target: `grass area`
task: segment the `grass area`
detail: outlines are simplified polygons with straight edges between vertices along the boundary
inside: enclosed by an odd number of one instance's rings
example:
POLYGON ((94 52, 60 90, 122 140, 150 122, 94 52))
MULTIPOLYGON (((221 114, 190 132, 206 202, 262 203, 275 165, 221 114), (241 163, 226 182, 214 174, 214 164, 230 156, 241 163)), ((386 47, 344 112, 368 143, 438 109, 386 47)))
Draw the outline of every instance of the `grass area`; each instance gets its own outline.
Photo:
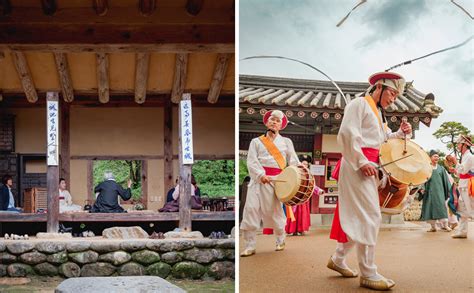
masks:
MULTIPOLYGON (((64 279, 59 277, 46 277, 36 276, 30 278, 31 282, 24 285, 0 285, 0 292, 5 293, 52 293, 55 289, 64 279)), ((177 280, 171 279, 168 281, 185 290, 190 293, 205 292, 234 292, 234 280, 208 281, 177 280)))

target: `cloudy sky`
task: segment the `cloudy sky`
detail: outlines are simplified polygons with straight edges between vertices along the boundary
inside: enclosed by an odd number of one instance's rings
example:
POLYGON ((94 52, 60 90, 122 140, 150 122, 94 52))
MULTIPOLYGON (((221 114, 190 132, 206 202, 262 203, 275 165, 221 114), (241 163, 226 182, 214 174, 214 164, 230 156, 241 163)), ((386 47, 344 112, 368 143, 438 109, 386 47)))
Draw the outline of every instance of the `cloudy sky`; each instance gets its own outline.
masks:
MULTIPOLYGON (((474 23, 470 17, 448 0, 369 0, 352 12, 349 18, 339 28, 335 26, 360 0, 240 0, 239 49, 240 58, 257 55, 279 55, 297 59, 310 63, 323 71, 335 80, 348 81, 366 81, 370 74, 387 69, 391 66, 429 53, 461 43, 474 34, 474 23)), ((474 133, 474 39, 465 46, 421 60, 394 70, 404 75, 408 82, 414 80, 414 87, 424 93, 434 93, 435 103, 445 110, 438 119, 434 119, 429 128, 420 122, 420 129, 416 133, 416 141, 426 149, 436 148, 445 151, 444 145, 431 135, 444 121, 455 121, 460 122, 474 133)), ((284 60, 268 59, 240 61, 240 74, 248 74, 313 79, 326 79, 322 75, 302 65, 284 60)), ((457 0, 465 9, 474 15, 474 0, 457 0)))

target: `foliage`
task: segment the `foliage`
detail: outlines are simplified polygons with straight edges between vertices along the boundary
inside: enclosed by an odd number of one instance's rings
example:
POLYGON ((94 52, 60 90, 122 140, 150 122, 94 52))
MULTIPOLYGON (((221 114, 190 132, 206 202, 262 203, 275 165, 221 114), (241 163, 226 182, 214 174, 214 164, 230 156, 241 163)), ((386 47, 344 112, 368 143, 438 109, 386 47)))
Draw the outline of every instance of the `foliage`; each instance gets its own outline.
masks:
POLYGON ((247 165, 247 161, 243 159, 239 159, 239 184, 240 186, 243 182, 245 178, 245 177, 249 176, 247 165))
POLYGON ((456 143, 455 142, 457 137, 462 134, 465 135, 469 135, 470 131, 467 127, 463 126, 461 123, 457 122, 449 121, 451 122, 444 122, 437 131, 433 133, 436 138, 441 140, 442 143, 446 144, 448 150, 453 151, 456 157, 460 158, 460 155, 456 147, 456 143))
MULTIPOLYGON (((202 161, 196 161, 193 167, 193 173, 200 189, 202 195, 206 194, 211 197, 230 196, 234 196, 234 176, 235 164, 233 160, 216 160, 212 161, 204 160, 202 161)), ((94 161, 94 172, 93 170, 94 187, 104 180, 104 175, 105 171, 112 171, 115 177, 117 183, 121 185, 125 188, 129 178, 133 181, 132 186, 132 201, 139 201, 141 197, 141 161, 108 160, 94 161)))
POLYGON ((137 201, 141 198, 141 161, 110 160, 100 160, 94 162, 93 173, 93 183, 94 187, 104 180, 104 175, 105 171, 111 171, 113 174, 117 183, 126 189, 128 179, 131 179, 133 183, 131 188, 132 192, 132 200, 137 201))
POLYGON ((196 161, 192 171, 202 195, 206 194, 210 197, 230 196, 234 196, 235 180, 234 176, 235 170, 235 162, 232 160, 202 160, 200 161, 196 161))

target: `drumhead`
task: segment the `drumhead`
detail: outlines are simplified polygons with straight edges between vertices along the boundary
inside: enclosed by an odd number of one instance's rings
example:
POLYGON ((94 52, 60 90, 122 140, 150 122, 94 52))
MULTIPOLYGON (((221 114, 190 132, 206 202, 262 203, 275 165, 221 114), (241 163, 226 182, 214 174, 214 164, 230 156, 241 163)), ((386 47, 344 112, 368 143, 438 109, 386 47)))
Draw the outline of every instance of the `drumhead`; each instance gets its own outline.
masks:
POLYGON ((292 199, 293 196, 298 192, 300 185, 300 174, 297 166, 289 166, 283 170, 280 174, 275 177, 278 181, 274 182, 275 189, 275 193, 278 199, 283 202, 286 202, 292 199))
POLYGON ((380 151, 380 161, 381 165, 388 163, 403 157, 412 155, 409 157, 383 167, 386 172, 397 181, 404 184, 413 185, 419 185, 424 183, 431 177, 432 171, 429 157, 422 148, 411 140, 406 140, 406 153, 404 154, 405 141, 402 139, 390 139, 382 145, 380 151))

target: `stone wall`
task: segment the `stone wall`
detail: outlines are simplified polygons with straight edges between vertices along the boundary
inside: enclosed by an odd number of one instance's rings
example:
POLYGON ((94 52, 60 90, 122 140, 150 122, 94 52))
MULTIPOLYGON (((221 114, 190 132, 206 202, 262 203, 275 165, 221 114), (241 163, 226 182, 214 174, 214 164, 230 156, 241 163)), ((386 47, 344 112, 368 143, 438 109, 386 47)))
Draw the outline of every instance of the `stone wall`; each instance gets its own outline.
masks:
POLYGON ((210 239, 188 240, 146 240, 111 241, 99 240, 39 241, 34 240, 22 241, 0 241, 0 277, 22 277, 34 274, 50 276, 74 277, 151 275, 165 278, 188 279, 213 279, 234 278, 235 274, 234 257, 235 239, 214 240, 210 239))

